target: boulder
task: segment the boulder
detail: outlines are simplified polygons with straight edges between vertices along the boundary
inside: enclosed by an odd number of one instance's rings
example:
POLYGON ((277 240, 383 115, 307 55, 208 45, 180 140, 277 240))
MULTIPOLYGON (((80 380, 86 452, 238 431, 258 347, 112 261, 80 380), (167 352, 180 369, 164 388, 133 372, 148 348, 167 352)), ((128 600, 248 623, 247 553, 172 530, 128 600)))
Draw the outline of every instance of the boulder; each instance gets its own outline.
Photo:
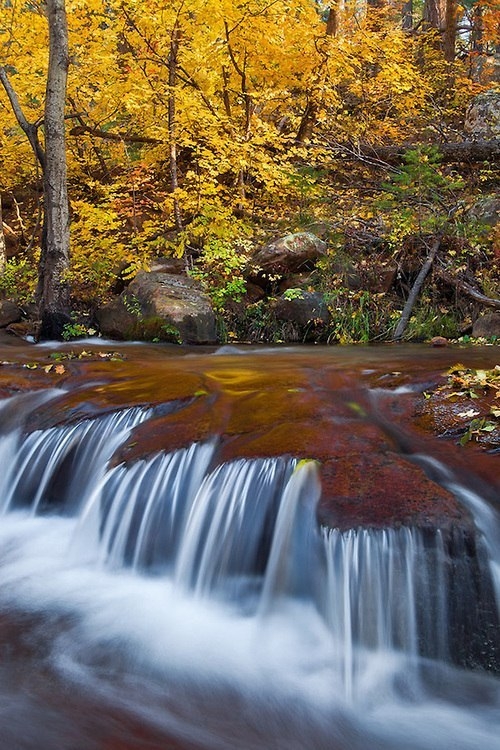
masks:
POLYGON ((184 258, 166 257, 157 257, 151 264, 150 269, 151 272, 172 274, 177 275, 184 275, 186 271, 186 263, 184 258))
POLYGON ((470 216, 488 227, 495 227, 500 221, 500 194, 495 194, 481 197, 470 210, 470 216))
POLYGON ((500 312, 492 312, 481 316, 474 323, 472 332, 472 336, 476 338, 484 338, 489 339, 493 337, 500 339, 500 312))
POLYGON ((0 328, 4 328, 14 323, 18 322, 21 318, 21 310, 12 302, 8 300, 0 300, 0 328))
POLYGON ((281 281, 278 286, 278 293, 281 295, 289 289, 299 289, 303 290, 310 289, 314 286, 314 272, 307 272, 305 273, 300 273, 292 274, 281 281))
POLYGON ((156 339, 190 344, 217 343, 215 315, 209 298, 202 290, 198 282, 185 276, 141 271, 122 294, 100 309, 96 316, 102 334, 113 338, 128 339, 156 339))
POLYGON ((313 269, 316 263, 326 252, 326 243, 310 232, 300 232, 277 239, 267 244, 256 253, 248 264, 245 270, 245 276, 258 282, 263 278, 282 277, 295 273, 308 271, 313 269))
POLYGON ((476 96, 470 105, 467 111, 464 126, 465 132, 472 138, 478 140, 487 140, 500 138, 500 91, 490 90, 476 96))
POLYGON ((278 298, 273 307, 273 311, 277 319, 290 322, 300 327, 306 327, 313 323, 327 325, 330 319, 330 314, 324 299, 323 295, 317 292, 309 292, 300 290, 296 290, 297 296, 290 297, 285 294, 278 298))
POLYGON ((127 309, 122 296, 114 298, 108 303, 100 307, 96 312, 96 321, 101 333, 106 337, 120 340, 127 339, 130 332, 137 321, 137 316, 127 309))

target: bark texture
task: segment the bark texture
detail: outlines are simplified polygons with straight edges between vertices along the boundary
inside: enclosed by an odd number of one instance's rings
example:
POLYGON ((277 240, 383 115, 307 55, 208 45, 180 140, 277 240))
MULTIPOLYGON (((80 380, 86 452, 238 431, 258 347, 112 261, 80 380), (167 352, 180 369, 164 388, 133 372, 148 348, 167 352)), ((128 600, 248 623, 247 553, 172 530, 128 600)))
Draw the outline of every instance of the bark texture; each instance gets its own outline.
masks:
POLYGON ((47 9, 49 28, 49 57, 44 118, 45 134, 44 205, 44 223, 42 235, 42 245, 37 292, 42 338, 60 337, 65 323, 69 321, 69 285, 67 277, 70 245, 69 228, 70 221, 68 200, 65 134, 65 103, 67 78, 69 63, 67 19, 64 0, 47 0, 47 9))
POLYGON ((424 282, 430 270, 435 259, 440 246, 440 239, 435 239, 429 250, 427 257, 414 283, 394 332, 393 341, 401 341, 411 316, 413 308, 417 300, 424 282))
POLYGON ((6 252, 5 239, 3 227, 2 214, 2 206, 1 193, 0 196, 0 274, 2 274, 5 268, 6 260, 6 252))

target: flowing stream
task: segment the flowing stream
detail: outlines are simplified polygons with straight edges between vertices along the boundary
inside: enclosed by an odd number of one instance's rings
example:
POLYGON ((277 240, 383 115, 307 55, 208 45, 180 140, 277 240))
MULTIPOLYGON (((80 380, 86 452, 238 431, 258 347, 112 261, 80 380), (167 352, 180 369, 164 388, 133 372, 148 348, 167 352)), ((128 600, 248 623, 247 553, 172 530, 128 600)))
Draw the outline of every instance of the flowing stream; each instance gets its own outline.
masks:
MULTIPOLYGON (((475 585, 451 554, 446 530, 397 525, 391 528, 326 528, 317 522, 317 508, 322 492, 320 464, 306 456, 223 457, 222 431, 171 449, 162 445, 127 460, 123 451, 154 430, 163 396, 124 395, 111 397, 105 408, 86 409, 93 393, 122 393, 124 373, 117 371, 109 380, 73 377, 56 387, 24 387, 0 401, 0 747, 9 750, 144 750, 209 748, 227 750, 498 750, 500 734, 500 682, 495 669, 457 663, 457 619, 472 600, 463 593, 475 585)), ((497 504, 463 483, 451 466, 415 447, 415 461, 434 474, 474 515, 482 576, 491 579, 492 610, 499 615, 500 523, 497 504)), ((486 630, 495 650, 499 645, 498 620, 486 630)), ((229 364, 222 378, 226 393, 235 387, 229 364)), ((214 354, 197 355, 202 370, 213 367, 214 354)), ((157 377, 168 365, 157 347, 150 355, 159 363, 157 377)), ((189 355, 175 355, 175 367, 189 366, 189 355)), ((265 369, 274 354, 260 355, 258 370, 265 369)), ((366 361, 348 367, 366 372, 366 361)), ((149 356, 145 348, 130 358, 149 356)), ((291 350, 288 367, 295 367, 291 350)))

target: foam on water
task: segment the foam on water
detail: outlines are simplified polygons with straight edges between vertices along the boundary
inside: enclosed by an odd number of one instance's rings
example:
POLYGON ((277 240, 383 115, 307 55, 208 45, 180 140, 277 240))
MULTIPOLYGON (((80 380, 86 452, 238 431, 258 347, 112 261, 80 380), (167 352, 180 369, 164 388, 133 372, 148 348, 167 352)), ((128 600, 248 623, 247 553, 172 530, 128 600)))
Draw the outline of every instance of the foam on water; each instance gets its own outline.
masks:
MULTIPOLYGON (((178 738, 184 747, 305 750, 497 750, 500 731, 500 684, 495 677, 456 668, 448 661, 446 571, 449 567, 440 533, 430 539, 413 529, 344 532, 317 529, 314 510, 321 490, 314 462, 298 464, 286 457, 217 463, 215 441, 171 453, 160 453, 129 465, 111 466, 115 450, 148 413, 130 410, 108 417, 47 431, 47 442, 14 428, 0 439, 0 454, 30 478, 26 455, 36 461, 45 491, 43 503, 31 479, 16 479, 16 501, 6 501, 0 527, 0 610, 15 623, 30 620, 33 675, 42 665, 64 686, 91 694, 95 702, 131 713, 146 726, 178 738), (75 462, 87 468, 79 477, 81 499, 56 496, 63 452, 71 442, 75 462), (95 477, 89 469, 89 445, 94 451, 95 477)), ((92 734, 66 744, 44 726, 44 711, 23 712, 20 692, 18 706, 3 718, 0 739, 24 750, 94 749, 92 734)), ((61 736, 69 736, 65 716, 60 714, 61 736)), ((0 678, 0 699, 6 689, 0 678)))

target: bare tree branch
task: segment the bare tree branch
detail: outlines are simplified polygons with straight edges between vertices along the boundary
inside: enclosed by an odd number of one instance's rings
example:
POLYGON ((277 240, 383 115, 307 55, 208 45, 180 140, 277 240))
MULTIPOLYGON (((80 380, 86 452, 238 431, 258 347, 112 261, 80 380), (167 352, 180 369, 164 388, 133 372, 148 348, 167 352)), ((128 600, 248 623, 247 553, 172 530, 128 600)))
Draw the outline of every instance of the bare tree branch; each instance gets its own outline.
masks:
POLYGON ((45 156, 45 152, 40 142, 38 135, 38 124, 30 123, 25 116, 16 93, 9 79, 6 68, 0 65, 0 80, 5 90, 10 102, 14 114, 19 125, 25 134, 42 169, 44 172, 46 163, 45 156))
POLYGON ((413 285, 393 335, 393 341, 400 341, 409 322, 413 308, 417 300, 424 282, 430 270, 435 259, 440 246, 440 238, 435 238, 433 241, 426 259, 413 285))
POLYGON ((487 307, 500 310, 500 300, 498 299, 488 297, 476 289, 470 284, 463 280, 454 276, 449 272, 443 269, 438 269, 436 272, 439 278, 458 289, 475 301, 487 307))

